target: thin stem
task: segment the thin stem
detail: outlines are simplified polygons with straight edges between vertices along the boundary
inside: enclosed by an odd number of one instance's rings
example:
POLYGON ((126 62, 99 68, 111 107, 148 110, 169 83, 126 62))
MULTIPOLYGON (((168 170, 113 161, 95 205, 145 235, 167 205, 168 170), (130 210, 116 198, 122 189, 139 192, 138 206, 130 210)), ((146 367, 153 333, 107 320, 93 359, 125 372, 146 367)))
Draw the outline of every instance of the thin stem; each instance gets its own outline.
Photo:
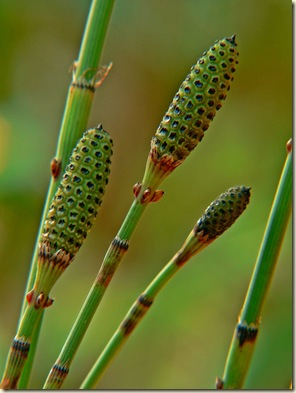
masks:
MULTIPOLYGON (((58 173, 52 177, 45 202, 36 242, 25 292, 25 294, 32 288, 36 275, 38 255, 38 244, 44 222, 45 217, 58 184, 58 179, 63 172, 72 150, 83 131, 87 130, 87 124, 94 96, 96 80, 93 72, 97 73, 98 66, 112 10, 114 4, 114 0, 93 0, 83 39, 79 56, 77 69, 73 73, 73 79, 69 89, 63 118, 60 131, 56 155, 56 162, 58 166, 58 173), (89 74, 86 73, 90 70, 89 74)), ((40 326, 32 337, 31 348, 35 349, 29 352, 29 360, 24 370, 23 376, 19 382, 19 388, 24 389, 27 387, 32 366, 39 334, 40 326)), ((25 295, 20 316, 25 314, 26 305, 25 295)), ((41 317, 39 323, 43 320, 41 317)))
POLYGON ((141 295, 140 295, 127 314, 84 381, 81 386, 82 389, 89 389, 94 387, 107 367, 122 347, 127 340, 131 333, 139 323, 147 312, 154 301, 157 295, 182 266, 190 260, 194 256, 210 244, 227 230, 243 212, 249 202, 250 194, 250 189, 243 186, 230 189, 221 195, 214 201, 210 204, 193 229, 189 234, 181 248, 160 272, 141 295))
POLYGON ((85 29, 84 35, 80 49, 76 74, 76 78, 78 79, 82 76, 91 81, 97 72, 98 65, 101 57, 109 22, 114 4, 114 0, 94 0, 92 3, 85 29), (86 76, 85 73, 88 70, 90 70, 86 76))
POLYGON ((24 389, 28 386, 35 355, 37 348, 38 340, 42 324, 42 320, 44 315, 44 313, 42 309, 40 320, 37 322, 36 327, 33 333, 32 332, 31 340, 30 351, 25 364, 18 383, 18 388, 20 389, 24 389))
POLYGON ((30 348, 30 346, 32 335, 42 315, 41 309, 35 309, 34 306, 28 306, 23 314, 21 323, 18 329, 17 335, 15 337, 10 348, 1 384, 1 388, 6 389, 16 389, 18 382, 20 376, 23 370, 24 365, 27 359, 30 348))
MULTIPOLYGON (((59 166, 59 175, 51 178, 51 182, 49 188, 44 208, 36 244, 31 272, 25 294, 33 286, 36 270, 36 264, 38 257, 38 243, 43 225, 44 219, 49 207, 52 198, 59 183, 58 179, 63 172, 73 149, 78 139, 87 128, 88 120, 94 97, 95 87, 95 79, 88 87, 84 85, 77 85, 78 81, 83 78, 88 70, 94 70, 98 71, 98 66, 102 51, 104 41, 114 2, 114 0, 94 0, 92 4, 83 39, 77 67, 73 74, 73 79, 70 85, 58 141, 57 145, 56 160, 59 166)), ((24 301, 23 312, 27 304, 24 301)))
POLYGON ((123 223, 116 236, 111 243, 103 261, 102 265, 77 318, 60 353, 56 362, 53 366, 44 385, 44 389, 59 389, 65 380, 69 371, 69 368, 82 340, 107 288, 128 248, 128 243, 148 203, 144 204, 140 202, 140 195, 133 202, 123 223))
MULTIPOLYGON (((161 192, 159 190, 155 190, 162 180, 162 176, 157 176, 152 179, 148 180, 147 172, 145 172, 143 182, 139 189, 134 186, 134 192, 136 197, 117 235, 112 242, 105 257, 99 272, 79 315, 57 360, 50 372, 44 386, 45 389, 56 389, 61 387, 69 371, 69 367, 94 313, 100 302, 120 262, 124 256, 128 248, 128 242, 145 208, 153 199, 156 194, 161 192), (149 188, 149 183, 145 182, 149 182, 154 185, 149 188)), ((229 189, 226 193, 221 194, 208 208, 204 214, 200 219, 185 241, 181 249, 173 260, 160 274, 151 284, 148 290, 148 296, 154 297, 179 268, 183 264, 194 255, 213 241, 232 225, 249 203, 250 189, 243 186, 229 189)))
POLYGON ((134 303, 128 312, 118 328, 106 346, 98 359, 85 379, 79 389, 92 389, 96 385, 106 369, 127 341, 131 334, 149 310, 157 295, 165 286, 182 266, 194 255, 204 249, 208 244, 201 242, 199 242, 194 254, 188 253, 185 244, 182 248, 167 264, 154 279, 134 303))
POLYGON ((228 355, 222 380, 218 380, 218 387, 226 389, 241 389, 243 385, 252 357, 259 328, 259 324, 262 308, 264 304, 273 275, 284 236, 291 212, 292 192, 292 153, 288 149, 288 154, 286 160, 267 224, 252 277, 239 320, 234 332, 228 355))
MULTIPOLYGON (((192 131, 192 125, 179 124, 179 121, 173 122, 174 117, 181 113, 179 106, 176 110, 177 114, 171 109, 177 105, 178 98, 182 93, 183 84, 182 82, 180 93, 176 95, 167 113, 164 117, 165 126, 161 123, 156 132, 156 136, 152 139, 150 152, 148 158, 142 184, 135 185, 134 192, 136 198, 121 228, 109 247, 101 268, 79 315, 56 363, 51 370, 44 386, 47 389, 55 389, 60 387, 68 374, 70 365, 95 311, 99 304, 101 299, 128 247, 128 242, 144 210, 148 203, 158 201, 164 193, 156 188, 176 167, 180 165, 201 140, 203 136, 203 132, 209 125, 209 120, 213 120, 214 112, 208 113, 203 109, 195 113, 194 119, 188 108, 192 108, 192 104, 182 109, 184 113, 188 112, 190 120, 197 127, 204 127, 201 133, 192 131), (175 129, 170 134, 166 128, 168 119, 180 128, 178 139, 175 129), (165 130, 165 134, 159 130, 165 130)), ((223 39, 219 44, 228 49, 229 62, 224 62, 231 76, 235 69, 233 64, 237 55, 235 37, 223 39)), ((230 87, 229 83, 233 79, 224 69, 221 77, 225 79, 222 89, 226 93, 230 87)), ((215 95, 217 108, 221 106, 221 97, 225 98, 227 94, 221 93, 218 88, 215 95)), ((192 72, 192 80, 202 71, 196 64, 196 70, 192 72)), ((199 65, 205 63, 209 58, 198 61, 199 65)), ((214 56, 217 66, 221 59, 214 56)), ((185 94, 192 90, 187 88, 185 94)), ((221 68, 214 66, 215 71, 221 68)), ((214 100, 211 105, 216 105, 214 100)), ((200 91, 203 95, 205 91, 200 91)))

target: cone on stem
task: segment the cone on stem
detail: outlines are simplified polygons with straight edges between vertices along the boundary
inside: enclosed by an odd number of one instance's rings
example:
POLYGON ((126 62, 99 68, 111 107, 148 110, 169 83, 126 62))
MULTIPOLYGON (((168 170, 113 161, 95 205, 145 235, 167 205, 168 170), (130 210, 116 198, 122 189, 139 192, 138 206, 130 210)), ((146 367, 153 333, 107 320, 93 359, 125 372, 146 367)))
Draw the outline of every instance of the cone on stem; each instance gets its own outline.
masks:
POLYGON ((229 189, 212 202, 199 219, 180 249, 152 281, 136 300, 119 326, 109 341, 80 387, 80 389, 93 389, 106 369, 126 342, 134 330, 147 313, 153 304, 158 294, 175 274, 195 255, 206 247, 231 226, 243 212, 248 204, 250 199, 250 188, 243 186, 237 186, 229 189))
POLYGON ((188 236, 179 253, 178 264, 182 265, 190 258, 214 241, 218 237, 222 235, 237 219, 243 212, 246 208, 250 199, 250 187, 240 186, 236 186, 230 188, 218 197, 209 205, 188 236))
POLYGON ((110 169, 113 141, 100 124, 97 128, 86 131, 74 149, 68 165, 66 169, 58 189, 54 197, 45 221, 41 242, 45 242, 49 245, 51 254, 61 249, 69 252, 72 258, 77 253, 92 226, 98 210, 101 204, 110 173, 110 169))
POLYGON ((113 143, 108 133, 100 126, 86 131, 73 150, 69 163, 66 168, 60 184, 52 200, 44 225, 39 246, 39 253, 37 273, 33 289, 27 295, 28 304, 34 304, 35 308, 42 308, 50 306, 54 300, 48 298, 49 291, 63 272, 73 260, 85 239, 93 224, 102 200, 109 177, 113 143))
POLYGON ((201 58, 191 68, 189 73, 181 85, 173 100, 158 127, 156 133, 151 142, 151 147, 147 162, 143 183, 147 186, 151 184, 156 186, 178 166, 182 163, 204 137, 204 133, 209 127, 217 112, 222 106, 223 102, 226 98, 232 82, 238 55, 236 40, 234 36, 218 40, 214 44, 208 51, 204 52, 201 58))

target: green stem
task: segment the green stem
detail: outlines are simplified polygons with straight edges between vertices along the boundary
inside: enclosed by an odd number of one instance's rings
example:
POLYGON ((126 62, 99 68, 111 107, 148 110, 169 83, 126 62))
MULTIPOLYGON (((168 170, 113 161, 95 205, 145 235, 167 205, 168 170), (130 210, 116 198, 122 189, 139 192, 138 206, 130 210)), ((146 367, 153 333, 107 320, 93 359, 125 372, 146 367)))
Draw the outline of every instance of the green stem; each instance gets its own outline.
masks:
POLYGON ((19 327, 17 334, 14 339, 10 348, 1 384, 1 388, 6 389, 16 389, 20 376, 22 372, 29 353, 31 342, 32 334, 38 325, 38 322, 42 316, 42 312, 41 309, 35 309, 34 306, 28 306, 25 311, 22 317, 22 321, 19 327))
MULTIPOLYGON (((76 69, 73 73, 73 79, 70 85, 57 146, 56 159, 60 166, 59 173, 62 174, 70 156, 71 152, 82 133, 86 130, 89 116, 94 96, 96 82, 95 77, 101 56, 108 25, 115 0, 93 0, 90 11, 80 51, 76 69), (88 83, 88 88, 83 88, 88 83), (72 82, 76 81, 76 85, 72 82)), ((40 224, 28 279, 25 294, 32 288, 36 275, 38 255, 38 245, 45 217, 58 184, 59 175, 55 178, 52 177, 49 187, 40 224)), ((27 387, 39 334, 40 326, 33 336, 31 346, 35 350, 29 351, 29 359, 19 382, 19 388, 24 389, 27 387)), ((26 301, 24 296, 21 315, 25 312, 26 306, 26 301)), ((39 322, 41 323, 42 317, 39 322)))
POLYGON ((93 0, 86 25, 86 27, 79 54, 76 75, 77 80, 84 75, 90 82, 97 72, 98 65, 101 57, 109 22, 114 4, 114 0, 93 0), (85 70, 91 70, 88 75, 85 75, 85 70))
POLYGON ((24 390, 22 389, 26 389, 29 383, 31 372, 33 365, 34 360, 37 347, 38 340, 42 324, 42 320, 44 315, 44 313, 42 309, 40 319, 36 325, 36 327, 33 333, 32 332, 31 340, 30 351, 25 364, 18 383, 18 388, 24 390))
POLYGON ((254 349, 257 336, 262 308, 264 304, 273 275, 291 211, 292 193, 292 153, 289 152, 286 160, 270 214, 257 260, 243 307, 239 320, 234 332, 228 355, 222 380, 218 380, 218 387, 226 389, 241 389, 243 385, 251 360, 254 349))
POLYGON ((207 243, 199 242, 195 248, 195 252, 193 253, 188 252, 188 246, 191 238, 189 237, 181 249, 166 265, 138 298, 126 315, 124 319, 106 346, 98 359, 85 379, 79 389, 92 389, 96 385, 106 369, 124 345, 134 329, 135 329, 146 314, 158 294, 182 266, 194 255, 202 250, 208 245, 207 243))
MULTIPOLYGON (((163 179, 161 173, 155 172, 153 177, 148 176, 151 168, 153 173, 152 167, 149 168, 149 157, 148 159, 148 170, 145 171, 142 184, 137 184, 134 188, 135 199, 117 235, 112 242, 106 254, 99 272, 79 315, 57 360, 50 372, 44 386, 45 389, 56 389, 61 387, 69 371, 69 367, 94 313, 120 262, 128 249, 128 242, 136 226, 146 207, 150 202, 155 201, 155 195, 162 195, 162 191, 156 189, 163 179)), ((249 201, 250 194, 249 189, 243 186, 231 188, 225 193, 221 194, 208 208, 188 236, 179 252, 150 285, 147 290, 148 302, 150 306, 150 298, 154 298, 167 282, 186 261, 221 235, 226 229, 230 227, 245 209, 249 201)), ((139 307, 147 307, 146 295, 144 300, 139 307)), ((115 338, 119 346, 121 341, 115 338)), ((111 344, 115 349, 117 345, 111 344)))
MULTIPOLYGON (((94 90, 77 86, 73 86, 73 81, 83 78, 88 70, 97 70, 108 23, 110 18, 114 0, 94 0, 91 8, 85 31, 79 56, 77 68, 73 75, 73 79, 71 84, 69 90, 57 145, 56 160, 61 164, 59 174, 63 173, 72 151, 78 139, 87 128, 88 120, 94 97, 94 90)), ((55 178, 52 178, 49 188, 37 239, 32 268, 25 294, 32 287, 36 272, 36 268, 38 244, 45 216, 47 212, 53 196, 59 183, 59 175, 55 178)), ((92 86, 95 89, 95 80, 92 86)), ((24 301, 23 312, 26 305, 24 301)))
MULTIPOLYGON (((204 127, 201 133, 192 132, 191 121, 193 125, 191 112, 185 117, 190 120, 190 127, 176 120, 173 126, 178 125, 182 136, 177 138, 176 129, 170 134, 161 122, 152 141, 142 184, 137 184, 134 189, 136 199, 121 228, 109 248, 102 264, 101 268, 79 315, 56 363, 51 370, 44 385, 44 389, 55 389, 60 388, 69 371, 69 367, 95 311, 99 304, 103 295, 127 249, 129 240, 144 210, 148 203, 158 201, 164 193, 155 188, 178 166, 182 163, 202 138, 203 132, 209 125, 208 120, 213 120, 214 112, 208 113, 202 108, 194 120, 195 127, 204 127), (200 119, 207 120, 204 124, 200 119)), ((181 110, 177 105, 180 95, 187 94, 191 90, 189 85, 185 92, 178 92, 169 108, 170 111, 175 106, 177 114, 169 112, 164 117, 163 122, 171 121, 182 112, 186 113, 192 104, 181 110)), ((222 46, 227 46, 231 52, 228 65, 224 63, 231 73, 236 70, 230 63, 235 61, 233 56, 236 52, 235 36, 228 39, 223 40, 222 46)), ((225 94, 221 92, 217 97, 217 106, 221 107, 221 95, 225 99, 225 94)), ((223 78, 233 80, 223 69, 223 78)), ((225 90, 229 90, 229 84, 225 80, 223 84, 225 90)), ((200 68, 197 68, 192 77, 200 72, 200 68)), ((202 64, 206 61, 202 59, 198 64, 202 64)), ((215 62, 221 60, 214 56, 215 62)), ((214 101, 210 105, 216 105, 214 101)))
POLYGON ((44 385, 44 389, 59 389, 65 380, 69 371, 69 368, 82 340, 107 288, 128 248, 128 243, 148 203, 140 203, 141 196, 139 195, 134 201, 117 235, 112 242, 104 258, 102 265, 77 318, 60 353, 56 362, 53 366, 44 385))
POLYGON ((147 161, 142 183, 139 183, 134 186, 134 192, 135 198, 117 234, 111 243, 106 253, 100 269, 96 278, 62 349, 45 382, 44 389, 59 389, 62 385, 68 375, 70 366, 82 340, 109 284, 128 249, 130 239, 134 231, 148 204, 159 199, 164 193, 156 189, 166 176, 163 172, 156 169, 154 165, 151 165, 150 154, 147 161), (157 194, 158 198, 154 199, 157 194))

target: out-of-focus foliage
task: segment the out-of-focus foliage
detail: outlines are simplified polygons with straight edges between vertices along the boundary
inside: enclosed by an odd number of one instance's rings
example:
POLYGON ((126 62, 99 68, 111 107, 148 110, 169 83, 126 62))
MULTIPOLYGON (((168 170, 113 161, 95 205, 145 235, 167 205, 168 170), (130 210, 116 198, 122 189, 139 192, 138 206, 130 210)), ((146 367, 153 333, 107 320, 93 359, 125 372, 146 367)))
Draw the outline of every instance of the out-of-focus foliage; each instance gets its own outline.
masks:
MULTIPOLYGON (((240 55, 234 82, 224 105, 207 132, 203 141, 186 161, 163 185, 165 195, 161 201, 149 207, 139 225, 130 245, 130 250, 114 278, 73 364, 65 388, 77 387, 133 301, 177 250, 203 211, 214 198, 231 186, 241 184, 252 187, 251 203, 245 213, 230 230, 185 267, 161 293, 150 312, 100 382, 99 389, 209 389, 214 387, 215 377, 222 374, 233 331, 249 282, 285 157, 285 144, 292 134, 292 2, 280 0, 197 0, 117 0, 114 7, 102 63, 114 62, 113 69, 97 92, 89 126, 94 127, 101 121, 114 140, 114 153, 110 182, 95 226, 73 265, 51 292, 57 301, 46 312, 31 387, 39 388, 57 356, 97 272, 107 247, 115 235, 132 201, 132 185, 142 178, 151 137, 191 65, 217 39, 236 34, 240 55)), ((0 311, 2 316, 0 330, 0 370, 4 367, 7 352, 15 331, 39 221, 50 175, 49 164, 55 152, 57 138, 70 78, 69 68, 78 55, 80 42, 90 2, 75 0, 30 1, 2 0, 0 4, 0 76, 1 80, 0 99, 0 311)), ((292 244, 290 224, 281 252, 278 266, 262 316, 261 329, 252 365, 245 386, 250 389, 283 389, 289 386, 292 373, 292 244)))

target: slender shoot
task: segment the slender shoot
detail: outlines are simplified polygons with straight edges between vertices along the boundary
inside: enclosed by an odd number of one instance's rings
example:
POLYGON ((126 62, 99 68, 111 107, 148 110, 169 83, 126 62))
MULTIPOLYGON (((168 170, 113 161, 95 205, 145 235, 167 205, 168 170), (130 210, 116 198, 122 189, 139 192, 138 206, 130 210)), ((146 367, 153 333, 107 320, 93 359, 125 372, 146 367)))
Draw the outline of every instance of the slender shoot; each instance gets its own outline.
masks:
POLYGON ((245 209, 249 202, 250 194, 250 189, 243 186, 231 188, 221 195, 208 207, 191 232, 180 249, 149 285, 132 306, 122 322, 108 343, 79 389, 90 389, 94 388, 106 369, 126 342, 131 334, 150 308, 158 294, 175 274, 183 266, 195 255, 201 251, 221 235, 232 225, 245 209))
POLYGON ((86 131, 74 150, 62 180, 55 194, 47 214, 39 244, 38 264, 36 277, 33 288, 27 293, 26 298, 28 304, 22 317, 20 325, 9 352, 1 386, 5 388, 16 388, 28 356, 33 335, 38 326, 42 314, 42 310, 52 305, 53 301, 49 296, 51 289, 55 283, 74 259, 92 226, 98 210, 101 204, 110 171, 109 167, 111 163, 110 158, 112 154, 112 141, 108 133, 100 127, 86 131))
POLYGON ((287 145, 287 156, 273 203, 263 238, 253 273, 242 310, 237 324, 235 328, 226 363, 223 378, 217 378, 216 387, 220 389, 242 389, 250 364, 254 350, 259 328, 261 317, 261 312, 272 280, 285 232, 291 213, 292 191, 292 143, 290 139, 287 145))
MULTIPOLYGON (((52 161, 51 166, 52 176, 48 190, 41 219, 38 233, 26 287, 25 294, 32 288, 36 274, 38 262, 38 245, 45 218, 47 212, 61 176, 69 159, 72 150, 84 131, 87 129, 89 116, 93 101, 96 88, 101 80, 106 76, 100 74, 99 65, 108 26, 114 4, 114 0, 93 0, 90 10, 84 34, 78 59, 73 68, 72 79, 69 89, 59 135, 56 154, 52 161)), ((28 385, 36 350, 41 327, 39 326, 35 331, 31 338, 31 348, 28 359, 23 373, 18 385, 20 389, 26 389, 28 385)), ((21 318, 27 306, 25 295, 19 321, 21 324, 21 318)), ((42 317, 40 317, 38 324, 42 323, 42 317)))
POLYGON ((70 366, 98 306, 120 263, 128 250, 130 239, 141 217, 149 203, 159 201, 164 192, 157 189, 161 182, 177 168, 195 148, 203 138, 205 132, 226 98, 232 81, 238 54, 235 36, 216 41, 212 47, 191 67, 190 72, 185 78, 157 129, 152 141, 142 182, 135 184, 133 189, 135 198, 117 234, 111 243, 104 258, 102 265, 77 318, 62 349, 45 382, 44 389, 60 389, 70 370, 70 366))

